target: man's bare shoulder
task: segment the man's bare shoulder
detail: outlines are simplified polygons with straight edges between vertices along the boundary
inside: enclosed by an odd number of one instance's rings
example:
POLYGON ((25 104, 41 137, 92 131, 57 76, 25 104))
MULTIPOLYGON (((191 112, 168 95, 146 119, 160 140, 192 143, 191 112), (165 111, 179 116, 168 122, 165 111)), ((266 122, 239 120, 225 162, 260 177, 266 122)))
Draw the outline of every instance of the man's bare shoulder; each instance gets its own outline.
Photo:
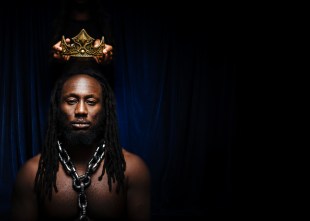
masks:
POLYGON ((32 185, 38 168, 38 164, 40 159, 41 154, 37 154, 37 155, 31 158, 25 162, 19 170, 17 174, 16 180, 16 184, 21 183, 29 183, 29 185, 32 185))
POLYGON ((145 169, 148 169, 146 164, 142 158, 136 154, 133 153, 128 151, 128 150, 123 149, 123 153, 126 163, 126 167, 128 167, 128 169, 139 169, 141 167, 145 169), (139 168, 136 168, 137 167, 139 168), (145 167, 147 168, 144 168, 145 167))
POLYGON ((151 182, 149 170, 147 165, 141 157, 133 153, 123 150, 124 155, 126 163, 126 168, 125 172, 127 183, 127 193, 128 213, 131 220, 150 220, 150 186, 151 182))
POLYGON ((36 172, 38 167, 38 165, 40 158, 41 154, 38 154, 33 157, 27 160, 20 169, 20 171, 19 172, 34 171, 36 172))
POLYGON ((36 195, 34 189, 34 183, 40 157, 40 155, 36 155, 24 163, 18 172, 15 182, 11 200, 12 200, 11 215, 12 220, 36 220, 37 212, 36 195))
POLYGON ((147 165, 143 159, 139 156, 124 149, 123 148, 123 152, 126 163, 126 169, 125 173, 127 177, 130 180, 135 180, 139 181, 139 180, 144 182, 149 183, 150 177, 149 169, 147 165), (135 179, 130 179, 133 178, 135 179))

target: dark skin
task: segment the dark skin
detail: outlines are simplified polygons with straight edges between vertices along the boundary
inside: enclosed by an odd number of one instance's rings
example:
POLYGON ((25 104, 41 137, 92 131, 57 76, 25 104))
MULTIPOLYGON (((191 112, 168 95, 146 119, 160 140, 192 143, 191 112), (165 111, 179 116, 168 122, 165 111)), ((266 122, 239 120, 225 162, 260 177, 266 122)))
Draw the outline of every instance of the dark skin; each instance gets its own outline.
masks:
MULTIPOLYGON (((116 183, 113 183, 111 193, 109 190, 106 173, 100 181, 98 179, 102 172, 103 161, 91 178, 91 184, 86 190, 88 204, 87 209, 87 215, 92 220, 116 220, 125 217, 129 220, 145 221, 150 219, 150 176, 148 168, 142 159, 138 156, 123 149, 123 153, 126 161, 125 182, 125 191, 116 192, 116 183)), ((77 193, 72 187, 72 178, 66 174, 60 162, 57 174, 57 181, 58 193, 53 190, 52 201, 47 199, 43 205, 38 205, 34 188, 34 182, 40 157, 40 153, 26 162, 18 172, 12 198, 12 220, 38 220, 39 218, 45 220, 75 220, 78 216, 79 212, 77 204, 77 193)), ((73 130, 82 135, 94 125, 98 123, 97 120, 102 107, 102 89, 98 81, 90 76, 81 74, 69 78, 65 83, 62 91, 60 109, 65 115, 73 130), (82 119, 88 123, 82 124, 76 123, 76 121, 82 119)), ((67 150, 76 168, 78 174, 81 175, 85 173, 87 164, 92 157, 97 146, 91 144, 86 148, 76 146, 67 150)))

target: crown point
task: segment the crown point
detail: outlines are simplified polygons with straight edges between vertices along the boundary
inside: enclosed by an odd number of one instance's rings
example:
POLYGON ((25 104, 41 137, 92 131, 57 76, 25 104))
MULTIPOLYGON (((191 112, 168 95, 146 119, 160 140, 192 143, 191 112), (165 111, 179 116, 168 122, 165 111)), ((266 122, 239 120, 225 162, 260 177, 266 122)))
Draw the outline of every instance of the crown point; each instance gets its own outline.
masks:
POLYGON ((85 57, 102 56, 103 54, 103 50, 105 46, 104 42, 104 38, 103 35, 99 45, 99 46, 94 47, 94 45, 95 39, 88 35, 88 34, 85 29, 82 29, 79 34, 72 38, 72 43, 68 45, 65 40, 65 38, 63 35, 61 42, 63 49, 61 53, 63 55, 67 55, 75 57, 85 57))

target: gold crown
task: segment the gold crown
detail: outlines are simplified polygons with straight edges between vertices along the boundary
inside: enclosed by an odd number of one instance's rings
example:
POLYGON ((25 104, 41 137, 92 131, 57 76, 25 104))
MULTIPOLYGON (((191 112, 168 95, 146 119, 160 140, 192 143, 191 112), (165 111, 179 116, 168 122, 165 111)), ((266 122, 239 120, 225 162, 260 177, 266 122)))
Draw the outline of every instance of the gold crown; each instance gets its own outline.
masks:
POLYGON ((103 50, 105 47, 104 39, 103 35, 99 45, 100 46, 94 47, 94 43, 95 39, 88 35, 84 28, 82 29, 79 34, 72 38, 70 43, 68 44, 66 43, 65 38, 66 37, 62 36, 61 43, 62 48, 61 55, 67 55, 75 57, 85 57, 102 56, 103 54, 103 50))

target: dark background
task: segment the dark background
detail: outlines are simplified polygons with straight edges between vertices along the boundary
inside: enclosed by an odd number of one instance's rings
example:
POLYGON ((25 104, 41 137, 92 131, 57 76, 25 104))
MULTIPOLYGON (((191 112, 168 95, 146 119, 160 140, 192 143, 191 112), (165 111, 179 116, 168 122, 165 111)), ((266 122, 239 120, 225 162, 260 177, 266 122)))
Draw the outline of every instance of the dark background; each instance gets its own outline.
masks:
MULTIPOLYGON (((190 2, 185 5, 164 6, 158 2, 149 3, 144 5, 114 2, 109 4, 113 18, 116 56, 115 61, 115 89, 122 144, 126 149, 141 156, 150 168, 152 179, 152 220, 162 220, 176 218, 180 220, 199 220, 213 216, 222 217, 231 217, 234 204, 233 172, 233 155, 236 144, 236 124, 237 120, 235 55, 237 49, 235 31, 236 16, 231 5, 194 4, 190 2)), ((57 11, 57 5, 62 1, 47 1, 43 3, 21 3, 13 1, 0 9, 0 137, 0 220, 7 220, 10 207, 10 196, 17 171, 26 160, 38 153, 45 133, 49 95, 54 79, 48 72, 48 60, 50 45, 51 23, 57 11)))

